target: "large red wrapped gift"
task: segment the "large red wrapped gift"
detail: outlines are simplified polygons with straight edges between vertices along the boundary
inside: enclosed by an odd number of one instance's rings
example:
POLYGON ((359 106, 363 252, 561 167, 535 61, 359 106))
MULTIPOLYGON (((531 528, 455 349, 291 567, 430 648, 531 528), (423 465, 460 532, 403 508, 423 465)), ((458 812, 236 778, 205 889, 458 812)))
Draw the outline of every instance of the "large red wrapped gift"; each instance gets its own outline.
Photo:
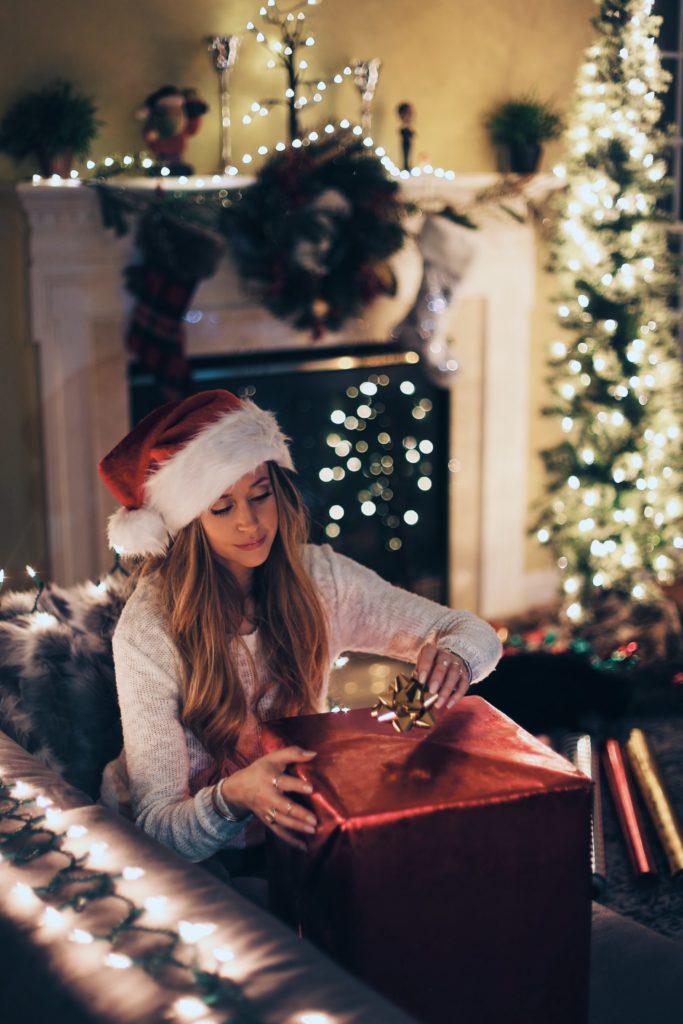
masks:
POLYGON ((320 822, 305 854, 276 839, 270 852, 271 908, 349 970, 423 1022, 438 1024, 579 1024, 586 1019, 591 911, 590 826, 591 782, 566 761, 477 696, 471 696, 438 717, 436 727, 398 734, 390 723, 376 721, 367 710, 304 716, 269 722, 263 733, 267 752, 293 743, 319 752, 313 762, 295 768, 315 789, 308 803, 320 822))

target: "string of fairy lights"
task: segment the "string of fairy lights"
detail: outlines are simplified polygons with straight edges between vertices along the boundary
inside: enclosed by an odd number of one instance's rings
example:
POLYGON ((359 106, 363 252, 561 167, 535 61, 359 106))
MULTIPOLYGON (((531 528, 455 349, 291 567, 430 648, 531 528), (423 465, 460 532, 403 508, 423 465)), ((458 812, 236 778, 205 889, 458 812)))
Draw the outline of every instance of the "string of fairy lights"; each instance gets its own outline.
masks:
MULTIPOLYGON (((117 853, 111 844, 96 837, 96 829, 75 822, 69 824, 64 812, 34 786, 20 779, 9 781, 0 775, 0 873, 11 865, 20 868, 39 863, 41 878, 39 885, 17 880, 10 889, 11 904, 25 927, 33 927, 41 941, 67 942, 78 948, 100 951, 92 962, 116 972, 141 970, 167 990, 170 1004, 163 1019, 204 1024, 261 1024, 262 1019, 234 976, 243 974, 236 951, 215 938, 218 927, 213 921, 174 920, 172 900, 154 890, 154 875, 136 864, 117 864, 117 853), (88 910, 104 908, 105 902, 114 923, 106 927, 107 916, 101 912, 92 915, 97 925, 88 927, 88 910), (112 902, 122 911, 111 915, 112 902)), ((288 1018, 290 1024, 332 1024, 332 1017, 323 1011, 307 1010, 288 1018)))
MULTIPOLYGON (((284 151, 291 145, 295 150, 336 132, 349 132, 362 139, 363 145, 379 159, 389 175, 402 180, 432 176, 437 179, 454 180, 457 174, 451 169, 426 163, 410 170, 400 169, 383 146, 378 145, 361 125, 346 117, 325 119, 324 123, 307 131, 302 131, 288 143, 282 138, 269 145, 259 144, 252 152, 246 151, 229 167, 224 175, 179 176, 172 181, 199 189, 205 188, 209 182, 213 185, 225 185, 228 180, 253 169, 259 160, 284 151)), ((310 80, 297 79, 296 88, 300 86, 310 91, 310 99, 304 94, 295 97, 294 89, 288 84, 279 97, 271 100, 253 100, 240 118, 243 127, 253 126, 271 115, 276 106, 284 105, 293 100, 297 111, 319 107, 331 91, 354 78, 354 68, 348 64, 329 76, 315 77, 310 80)), ((94 177, 104 177, 123 172, 149 172, 156 163, 146 152, 107 155, 98 161, 88 160, 85 168, 94 177)), ((291 47, 281 40, 268 40, 264 31, 249 19, 245 26, 245 31, 268 50, 266 69, 273 70, 281 63, 294 57, 291 47)), ((290 21, 302 25, 305 19, 304 8, 316 5, 316 0, 296 4, 289 12, 281 11, 274 0, 267 0, 267 5, 260 7, 259 15, 267 22, 285 27, 290 21), (272 17, 277 11, 279 20, 272 17)), ((69 178, 32 176, 35 185, 46 183, 55 187, 76 185, 81 177, 78 170, 73 170, 69 178)), ((301 45, 306 53, 317 44, 314 34, 302 35, 301 45)), ((309 60, 302 56, 296 65, 295 75, 309 71, 309 60)), ((171 168, 162 166, 158 171, 162 178, 171 178, 171 168)))
MULTIPOLYGON (((33 927, 40 942, 68 942, 78 948, 98 951, 91 963, 118 972, 139 969, 168 989, 170 1003, 164 1019, 201 1024, 260 1024, 261 1018, 235 978, 245 974, 235 950, 214 938, 218 925, 209 921, 175 920, 171 898, 156 891, 155 873, 134 864, 126 864, 115 848, 109 828, 106 842, 94 826, 66 820, 66 813, 34 785, 16 777, 10 781, 0 769, 0 874, 9 867, 26 868, 39 864, 40 884, 17 881, 10 888, 11 902, 24 927, 33 927), (114 924, 105 926, 106 916, 96 910, 105 904, 110 912, 113 900, 123 912, 113 914, 114 924), (96 926, 88 926, 88 909, 95 909, 96 926)), ((30 612, 11 605, 6 608, 28 621, 29 628, 38 630, 58 625, 58 617, 40 608, 39 602, 50 590, 36 569, 27 564, 25 572, 38 592, 30 612)), ((117 547, 113 564, 106 577, 91 585, 93 593, 103 597, 110 588, 109 578, 118 574, 129 575, 121 562, 122 549, 117 547)), ((319 1010, 306 1010, 287 1019, 292 1024, 332 1024, 332 1017, 319 1010)), ((348 706, 333 701, 331 712, 348 712, 348 706)), ((5 571, 0 569, 0 590, 6 581, 5 571)), ((346 662, 340 657, 338 667, 346 662)))
POLYGON ((550 503, 538 523, 537 540, 554 548, 563 579, 567 615, 575 624, 583 621, 594 592, 626 588, 635 601, 659 601, 659 585, 672 582, 683 549, 680 366, 667 299, 677 292, 677 283, 667 245, 667 226, 656 205, 666 191, 665 135, 658 126, 661 115, 661 93, 667 85, 656 43, 658 20, 651 17, 651 0, 631 0, 623 24, 616 21, 612 3, 601 4, 601 41, 589 49, 578 79, 577 97, 567 137, 567 165, 555 169, 566 181, 565 208, 555 249, 556 277, 564 295, 557 309, 558 320, 573 336, 571 340, 554 339, 550 349, 550 367, 555 396, 552 414, 558 416, 564 441, 546 453, 546 464, 554 478, 550 503))
MULTIPOLYGON (((377 146, 371 136, 363 136, 362 127, 346 118, 327 120, 320 130, 312 129, 293 141, 292 148, 298 149, 340 131, 350 132, 356 137, 362 137, 363 145, 378 158, 389 175, 399 180, 427 178, 450 181, 456 180, 456 174, 454 170, 428 164, 414 167, 409 171, 400 169, 382 146, 377 146)), ((90 178, 98 178, 113 176, 117 173, 135 171, 147 172, 156 162, 144 153, 127 153, 123 155, 110 154, 98 161, 89 160, 85 163, 90 176, 83 177, 77 169, 71 170, 69 179, 55 175, 45 178, 38 174, 32 175, 32 183, 37 186, 46 185, 53 187, 77 187, 90 178)), ((231 165, 225 175, 199 175, 171 177, 170 168, 161 166, 159 174, 173 184, 201 190, 208 187, 230 185, 232 180, 244 174, 237 165, 231 165)), ((246 151, 240 158, 240 163, 249 171, 255 163, 256 156, 265 159, 274 154, 286 151, 288 144, 279 139, 274 145, 260 145, 256 150, 256 155, 246 151)), ((159 179, 150 179, 156 185, 159 179)))

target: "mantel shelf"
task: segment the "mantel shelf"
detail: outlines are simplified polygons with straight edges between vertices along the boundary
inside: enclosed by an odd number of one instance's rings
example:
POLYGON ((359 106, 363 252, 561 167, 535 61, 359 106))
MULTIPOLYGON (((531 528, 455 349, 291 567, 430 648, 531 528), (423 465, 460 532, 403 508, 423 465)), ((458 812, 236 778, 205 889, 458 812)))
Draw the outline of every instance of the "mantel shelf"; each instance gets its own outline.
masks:
MULTIPOLYGON (((56 201, 78 202, 92 186, 99 184, 116 189, 122 188, 143 193, 159 190, 170 193, 210 193, 225 190, 248 189, 256 180, 253 176, 197 175, 190 177, 157 177, 127 176, 115 177, 102 181, 58 178, 48 179, 40 178, 31 182, 22 182, 16 187, 26 208, 32 205, 33 197, 40 203, 56 201)), ((524 198, 539 201, 565 185, 555 174, 537 174, 526 177, 501 175, 492 171, 459 175, 449 179, 431 174, 423 174, 405 179, 397 179, 402 194, 410 201, 436 198, 470 200, 482 192, 506 181, 519 180, 521 194, 524 198)))

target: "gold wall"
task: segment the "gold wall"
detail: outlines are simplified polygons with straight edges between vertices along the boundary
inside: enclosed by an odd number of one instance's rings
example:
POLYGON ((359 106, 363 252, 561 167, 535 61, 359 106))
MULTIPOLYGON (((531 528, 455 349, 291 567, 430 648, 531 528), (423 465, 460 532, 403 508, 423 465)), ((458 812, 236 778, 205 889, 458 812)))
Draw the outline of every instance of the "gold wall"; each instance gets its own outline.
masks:
MULTIPOLYGON (((589 44, 594 0, 358 0, 328 0, 306 10, 317 45, 306 52, 312 72, 328 77, 354 58, 380 57, 384 62, 376 101, 373 137, 398 160, 395 106, 407 99, 417 108, 415 153, 425 153, 431 162, 463 173, 495 169, 495 156, 482 125, 482 115, 494 101, 531 89, 565 109, 583 48, 589 44)), ((139 126, 132 113, 150 92, 164 84, 198 87, 212 106, 199 135, 190 144, 187 155, 200 172, 214 171, 219 149, 214 74, 202 42, 204 35, 238 32, 250 17, 258 22, 258 3, 247 0, 117 0, 4 0, 0 14, 0 110, 26 89, 37 87, 56 75, 67 78, 96 99, 105 124, 93 148, 93 157, 139 148, 139 126)), ((0 437, 2 500, 0 504, 0 566, 11 570, 15 584, 26 560, 45 566, 45 520, 42 508, 35 351, 32 345, 27 313, 26 247, 22 219, 13 196, 12 181, 37 169, 28 164, 18 168, 0 156, 0 437)), ((238 155, 284 136, 284 113, 280 110, 250 129, 240 123, 251 101, 282 93, 282 72, 265 70, 266 53, 251 36, 244 42, 233 78, 234 152, 238 155)), ((539 262, 539 304, 535 313, 531 366, 530 440, 533 455, 546 428, 537 412, 543 401, 543 355, 552 320, 547 308, 551 284, 542 271, 542 253, 539 262)), ((354 117, 358 108, 357 95, 349 82, 331 90, 323 113, 354 117)), ((531 457, 530 500, 540 493, 542 478, 536 456, 531 457)), ((546 567, 545 555, 529 542, 528 569, 546 567)), ((546 151, 543 168, 549 169, 561 153, 559 143, 546 151)))

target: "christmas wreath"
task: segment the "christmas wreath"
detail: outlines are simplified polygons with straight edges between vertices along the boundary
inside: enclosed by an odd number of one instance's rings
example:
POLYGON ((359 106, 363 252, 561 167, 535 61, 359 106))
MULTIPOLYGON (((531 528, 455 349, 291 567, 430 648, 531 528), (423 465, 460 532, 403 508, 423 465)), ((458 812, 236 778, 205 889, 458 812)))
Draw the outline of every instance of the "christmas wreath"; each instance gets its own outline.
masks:
POLYGON ((327 331, 338 331, 347 319, 358 314, 379 294, 395 295, 396 280, 387 260, 403 245, 404 233, 400 218, 405 205, 398 199, 398 185, 388 179, 380 162, 359 142, 334 136, 317 143, 279 153, 266 163, 253 186, 243 191, 237 201, 233 201, 221 212, 221 227, 230 242, 241 278, 258 291, 260 301, 276 316, 290 321, 296 328, 310 330, 317 340, 327 331))

